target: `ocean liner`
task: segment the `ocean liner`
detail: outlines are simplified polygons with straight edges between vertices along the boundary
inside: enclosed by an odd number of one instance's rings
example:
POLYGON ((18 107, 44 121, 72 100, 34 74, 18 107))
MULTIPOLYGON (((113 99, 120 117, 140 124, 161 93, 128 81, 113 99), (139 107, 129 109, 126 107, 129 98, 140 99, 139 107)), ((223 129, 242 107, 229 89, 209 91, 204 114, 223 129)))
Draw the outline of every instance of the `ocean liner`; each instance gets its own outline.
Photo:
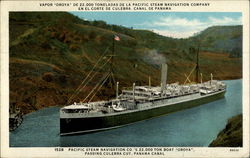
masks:
POLYGON ((181 85, 178 83, 167 84, 167 64, 162 64, 161 77, 161 82, 160 86, 153 87, 150 83, 146 86, 138 86, 134 84, 130 89, 124 89, 121 94, 118 94, 118 87, 119 83, 117 81, 116 90, 116 98, 107 101, 85 102, 76 103, 60 108, 60 135, 64 135, 93 132, 115 128, 130 124, 135 122, 144 120, 178 111, 214 101, 223 97, 226 91, 226 86, 224 82, 216 80, 214 80, 212 74, 210 80, 206 82, 202 82, 202 77, 199 83, 190 83, 181 85))

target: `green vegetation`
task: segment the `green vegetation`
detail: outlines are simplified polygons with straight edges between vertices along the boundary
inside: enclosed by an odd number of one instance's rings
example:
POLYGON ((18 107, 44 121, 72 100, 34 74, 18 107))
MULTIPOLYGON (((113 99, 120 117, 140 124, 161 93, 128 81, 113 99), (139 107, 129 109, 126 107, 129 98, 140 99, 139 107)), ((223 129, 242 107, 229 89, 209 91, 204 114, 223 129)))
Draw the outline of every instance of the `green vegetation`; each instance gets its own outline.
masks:
MULTIPOLYGON (((48 106, 60 105, 64 105, 104 52, 108 54, 112 54, 112 50, 114 34, 118 35, 121 40, 115 42, 115 57, 114 61, 115 69, 115 79, 120 82, 120 87, 129 87, 134 81, 138 85, 147 84, 149 75, 153 85, 159 85, 160 75, 160 63, 167 62, 169 66, 168 77, 168 82, 178 82, 183 83, 186 79, 185 74, 189 74, 195 65, 197 48, 197 39, 199 39, 201 44, 200 63, 201 72, 203 73, 203 81, 209 79, 210 73, 213 73, 215 79, 234 79, 242 77, 242 64, 240 48, 233 43, 228 44, 232 50, 227 47, 221 47, 220 41, 227 43, 233 39, 237 39, 242 38, 242 26, 212 27, 205 30, 197 36, 186 39, 176 39, 162 36, 146 30, 137 30, 120 26, 106 24, 104 21, 86 21, 65 12, 10 12, 9 18, 10 38, 10 66, 10 102, 15 103, 26 113, 48 106), (212 34, 214 28, 216 33, 212 34), (220 31, 224 33, 219 34, 220 31)), ((98 82, 98 80, 105 72, 109 67, 108 63, 104 69, 96 69, 97 74, 97 78, 90 83, 73 101, 79 101, 85 97, 87 92, 98 82)), ((110 97, 114 96, 114 91, 109 87, 105 87, 98 93, 94 100, 106 99, 110 97)))
POLYGON ((210 147, 242 147, 242 137, 243 133, 242 128, 242 114, 235 116, 229 119, 227 124, 225 128, 219 133, 217 137, 209 146, 210 147))
POLYGON ((230 57, 242 57, 242 26, 241 25, 237 26, 217 26, 211 27, 203 31, 198 35, 195 37, 193 38, 200 39, 201 45, 202 47, 200 48, 204 51, 215 52, 224 52, 230 53, 230 57))

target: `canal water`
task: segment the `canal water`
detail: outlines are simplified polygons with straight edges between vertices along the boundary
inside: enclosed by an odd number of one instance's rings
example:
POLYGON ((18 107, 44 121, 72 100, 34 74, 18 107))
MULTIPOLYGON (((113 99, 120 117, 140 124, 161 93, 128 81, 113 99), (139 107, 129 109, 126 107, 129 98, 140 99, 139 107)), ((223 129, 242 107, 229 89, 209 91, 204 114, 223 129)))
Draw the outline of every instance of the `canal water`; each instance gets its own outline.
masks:
POLYGON ((26 115, 22 124, 18 129, 10 133, 10 147, 55 147, 60 146, 65 147, 69 147, 73 146, 78 147, 126 147, 126 146, 133 147, 142 146, 140 147, 151 146, 166 146, 183 147, 187 146, 191 147, 206 147, 216 138, 218 133, 224 128, 229 118, 238 114, 242 113, 242 80, 232 80, 228 81, 225 81, 228 87, 225 98, 213 102, 189 109, 181 111, 160 117, 135 123, 131 125, 111 130, 89 134, 59 137, 59 108, 57 107, 43 109, 26 115))

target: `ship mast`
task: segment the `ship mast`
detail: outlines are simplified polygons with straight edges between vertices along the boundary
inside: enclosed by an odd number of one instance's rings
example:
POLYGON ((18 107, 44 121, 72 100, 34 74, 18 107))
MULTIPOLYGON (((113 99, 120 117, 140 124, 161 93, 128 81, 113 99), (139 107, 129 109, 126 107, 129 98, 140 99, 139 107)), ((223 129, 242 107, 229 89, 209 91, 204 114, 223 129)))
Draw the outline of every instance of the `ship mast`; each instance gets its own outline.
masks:
POLYGON ((198 35, 197 35, 194 40, 195 44, 194 45, 197 43, 198 43, 198 46, 196 50, 195 47, 196 46, 192 46, 189 50, 191 51, 189 52, 196 53, 196 66, 194 67, 193 68, 189 74, 188 76, 185 74, 184 74, 186 78, 186 81, 185 79, 184 83, 185 85, 188 80, 190 84, 191 82, 192 81, 188 78, 192 75, 195 79, 192 80, 196 80, 196 83, 199 83, 199 79, 199 75, 201 75, 201 80, 200 82, 202 82, 202 74, 200 74, 199 61, 200 45, 200 41, 198 35), (195 74, 192 72, 196 71, 195 74))
POLYGON ((199 66, 199 48, 200 50, 199 46, 200 48, 200 43, 198 43, 197 55, 196 64, 196 83, 200 82, 199 81, 199 71, 200 73, 199 66))
MULTIPOLYGON (((85 98, 82 102, 84 102, 89 98, 91 98, 87 101, 91 101, 104 84, 105 83, 113 89, 115 86, 116 85, 114 75, 114 67, 113 65, 115 53, 115 41, 120 41, 120 39, 116 34, 112 35, 112 51, 110 55, 106 55, 106 53, 109 47, 107 47, 107 48, 103 54, 98 60, 92 69, 88 74, 87 76, 79 86, 76 90, 69 98, 67 104, 71 102, 71 100, 77 96, 80 92, 81 90, 85 88, 88 83, 96 76, 97 72, 94 72, 94 70, 97 66, 98 68, 98 64, 101 63, 101 65, 100 69, 102 69, 105 65, 109 63, 109 68, 107 73, 101 79, 92 90, 85 98), (105 56, 109 58, 103 63, 101 62, 104 57, 105 56), (95 90, 95 94, 94 92, 95 90)), ((116 96, 118 97, 118 86, 116 96)))
POLYGON ((112 53, 113 54, 109 55, 111 59, 110 62, 110 66, 109 71, 110 75, 108 81, 109 79, 109 84, 111 88, 114 87, 116 82, 115 83, 114 70, 114 64, 115 48, 115 41, 120 41, 120 39, 117 35, 113 35, 112 38, 112 53))
POLYGON ((200 51, 199 53, 200 49, 200 41, 198 36, 197 34, 197 39, 198 47, 196 53, 197 51, 196 58, 196 69, 195 67, 196 71, 196 83, 199 83, 199 75, 200 71, 199 66, 199 55, 200 51))

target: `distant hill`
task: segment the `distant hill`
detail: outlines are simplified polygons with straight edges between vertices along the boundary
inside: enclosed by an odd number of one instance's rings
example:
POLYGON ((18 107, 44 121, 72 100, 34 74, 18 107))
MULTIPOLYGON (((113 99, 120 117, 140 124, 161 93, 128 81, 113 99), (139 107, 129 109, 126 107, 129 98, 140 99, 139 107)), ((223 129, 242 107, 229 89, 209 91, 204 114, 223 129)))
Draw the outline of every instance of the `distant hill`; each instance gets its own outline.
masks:
MULTIPOLYGON (((64 105, 80 84, 91 70, 101 56, 106 52, 106 58, 112 54, 114 34, 119 36, 121 40, 114 43, 115 56, 113 61, 115 76, 116 80, 120 82, 120 87, 129 87, 134 81, 137 85, 148 84, 148 76, 151 76, 153 85, 159 85, 160 75, 160 64, 167 62, 169 66, 168 77, 168 83, 177 82, 183 83, 186 79, 185 74, 188 75, 195 65, 197 48, 195 36, 188 39, 176 39, 162 36, 147 30, 137 30, 120 26, 106 24, 104 21, 86 21, 66 12, 12 12, 9 14, 10 54, 9 66, 10 78, 10 102, 21 108, 24 113, 28 113, 49 106, 60 105, 64 105)), ((223 47, 220 47, 219 41, 230 39, 233 31, 238 30, 233 27, 225 27, 227 31, 223 34, 223 38, 215 37, 209 46, 204 46, 208 38, 203 31, 199 36, 204 37, 201 44, 200 61, 200 68, 203 75, 203 80, 208 80, 211 72, 215 79, 234 79, 242 77, 242 60, 239 55, 232 58, 231 52, 223 47)), ((95 71, 97 76, 73 100, 77 102, 86 97, 87 93, 94 87, 100 78, 110 67, 109 62, 102 70, 99 66, 95 71)), ((114 91, 105 85, 96 96, 93 100, 99 100, 114 96, 114 91)), ((232 43, 232 48, 237 47, 232 43)), ((194 80, 194 75, 189 78, 194 80)), ((224 26, 219 29, 223 30, 224 26)))
POLYGON ((210 27, 201 32, 200 33, 200 34, 195 37, 190 38, 193 39, 195 38, 200 39, 201 47, 201 49, 204 51, 215 52, 220 52, 229 53, 230 55, 230 57, 242 57, 242 26, 240 25, 236 26, 216 26, 210 27))

